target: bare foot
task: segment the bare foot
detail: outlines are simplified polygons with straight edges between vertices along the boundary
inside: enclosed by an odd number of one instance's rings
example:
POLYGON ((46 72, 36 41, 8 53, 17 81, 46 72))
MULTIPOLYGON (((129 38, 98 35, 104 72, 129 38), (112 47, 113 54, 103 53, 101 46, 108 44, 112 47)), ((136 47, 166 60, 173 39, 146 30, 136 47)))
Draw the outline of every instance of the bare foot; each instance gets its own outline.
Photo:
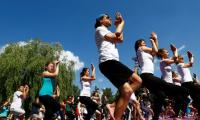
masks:
POLYGON ((111 120, 115 120, 114 115, 115 106, 111 104, 107 104, 106 106, 109 112, 111 119, 111 120))

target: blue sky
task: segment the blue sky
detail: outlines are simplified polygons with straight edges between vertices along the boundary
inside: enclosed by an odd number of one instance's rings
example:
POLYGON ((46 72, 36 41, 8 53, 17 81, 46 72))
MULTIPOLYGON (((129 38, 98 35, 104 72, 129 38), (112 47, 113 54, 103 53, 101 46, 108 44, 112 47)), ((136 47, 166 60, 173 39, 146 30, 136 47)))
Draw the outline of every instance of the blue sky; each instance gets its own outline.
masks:
MULTIPOLYGON (((200 9, 200 1, 196 0, 189 1, 185 0, 134 0, 130 1, 116 0, 0 0, 0 46, 4 46, 6 44, 21 41, 26 41, 32 38, 38 38, 51 43, 60 42, 65 50, 71 51, 74 55, 78 56, 81 61, 83 61, 85 66, 90 66, 91 62, 97 67, 97 80, 92 84, 101 88, 110 87, 115 91, 116 90, 102 74, 98 71, 98 56, 94 38, 94 23, 97 16, 102 13, 108 13, 114 20, 114 15, 116 11, 120 11, 123 16, 125 21, 124 36, 124 43, 118 45, 120 56, 120 60, 125 64, 131 68, 134 66, 131 59, 135 54, 133 47, 134 42, 139 38, 144 38, 149 43, 148 39, 151 32, 154 31, 158 34, 159 42, 159 46, 162 48, 169 48, 169 43, 174 43, 178 48, 182 48, 180 52, 181 54, 185 54, 187 50, 192 51, 195 57, 195 63, 191 71, 200 75, 199 70, 200 66, 199 62, 200 54, 199 56, 200 49, 199 45, 200 35, 200 17, 199 13, 200 9)), ((79 81, 79 71, 77 71, 76 84, 80 86, 79 81)), ((156 73, 159 77, 160 73, 157 68, 156 73)), ((113 26, 110 30, 114 30, 113 26)))

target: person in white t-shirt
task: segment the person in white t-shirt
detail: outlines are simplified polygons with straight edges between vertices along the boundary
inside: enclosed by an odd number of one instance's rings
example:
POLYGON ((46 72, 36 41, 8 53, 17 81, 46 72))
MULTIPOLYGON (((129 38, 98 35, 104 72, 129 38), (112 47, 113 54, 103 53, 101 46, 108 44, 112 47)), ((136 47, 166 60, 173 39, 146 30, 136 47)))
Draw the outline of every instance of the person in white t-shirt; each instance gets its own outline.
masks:
POLYGON ((22 107, 22 104, 23 102, 26 98, 28 94, 29 90, 29 89, 28 85, 23 85, 25 86, 20 86, 18 90, 14 93, 12 102, 10 107, 10 111, 14 114, 14 117, 19 117, 19 119, 23 119, 24 113, 25 115, 25 111, 22 107))
MULTIPOLYGON (((150 39, 152 46, 153 47, 147 47, 144 39, 140 39, 135 42, 135 49, 139 65, 139 66, 141 69, 141 73, 140 77, 141 77, 143 82, 143 86, 147 88, 151 93, 155 95, 154 100, 154 105, 153 109, 154 113, 153 120, 158 120, 163 106, 165 101, 166 95, 171 96, 178 96, 176 95, 182 96, 187 99, 188 93, 187 89, 183 88, 180 87, 170 83, 168 83, 160 78, 155 76, 154 73, 154 56, 157 55, 158 51, 158 42, 157 35, 154 31, 153 33, 152 31, 150 39)), ((178 116, 180 107, 183 103, 182 104, 183 100, 180 100, 179 109, 177 106, 176 114, 175 118, 176 117, 178 116)))
POLYGON ((121 15, 122 14, 117 13, 115 23, 116 29, 115 33, 108 30, 112 23, 111 19, 108 14, 102 14, 97 17, 95 25, 96 32, 95 33, 96 45, 98 49, 99 57, 99 68, 102 74, 109 79, 112 84, 119 89, 119 91, 120 95, 119 95, 118 99, 116 99, 114 103, 116 104, 115 107, 114 114, 113 116, 111 112, 112 119, 119 120, 121 120, 121 118, 124 112, 129 101, 131 95, 133 91, 135 91, 140 85, 142 81, 141 81, 140 77, 136 74, 130 69, 119 61, 119 55, 117 47, 117 43, 118 44, 123 42, 123 32, 124 23, 125 23, 121 15))
MULTIPOLYGON (((172 71, 171 63, 172 64, 173 64, 177 62, 178 55, 178 51, 176 47, 175 46, 171 44, 170 46, 172 51, 174 55, 170 60, 169 55, 169 51, 168 53, 167 49, 163 48, 162 49, 158 49, 157 57, 160 58, 161 58, 160 67, 160 68, 162 75, 161 79, 166 81, 168 83, 173 84, 172 71)), ((182 111, 186 111, 187 103, 189 103, 189 99, 188 96, 184 96, 182 93, 185 91, 180 89, 186 89, 188 92, 189 90, 181 86, 172 86, 173 90, 172 89, 168 89, 169 93, 175 93, 173 94, 168 94, 168 97, 173 98, 175 101, 174 107, 174 111, 177 113, 179 113, 182 107, 182 111)))
POLYGON ((157 57, 161 59, 160 64, 160 70, 162 74, 161 75, 161 79, 162 79, 169 83, 173 83, 172 76, 172 69, 171 64, 174 64, 176 62, 178 55, 177 49, 172 45, 171 44, 171 48, 173 53, 175 57, 169 58, 169 54, 168 50, 164 48, 160 49, 158 49, 157 57))
MULTIPOLYGON (((181 86, 182 86, 189 89, 190 91, 190 95, 193 100, 194 108, 195 106, 198 110, 198 113, 200 114, 200 93, 199 95, 200 91, 200 85, 194 83, 191 75, 190 70, 189 68, 193 66, 193 56, 191 52, 189 51, 188 50, 187 55, 188 53, 189 63, 184 63, 184 58, 180 55, 179 54, 178 59, 177 70, 181 77, 181 82, 182 82, 181 86)), ((200 119, 200 115, 199 115, 199 119, 200 119)))

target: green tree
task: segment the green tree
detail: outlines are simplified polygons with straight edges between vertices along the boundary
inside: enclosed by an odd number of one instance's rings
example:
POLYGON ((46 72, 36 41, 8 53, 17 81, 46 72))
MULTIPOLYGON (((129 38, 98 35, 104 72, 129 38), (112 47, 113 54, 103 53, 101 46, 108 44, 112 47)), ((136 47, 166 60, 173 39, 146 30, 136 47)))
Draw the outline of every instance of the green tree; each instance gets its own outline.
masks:
POLYGON ((113 96, 112 89, 110 88, 107 88, 103 89, 103 96, 102 94, 103 97, 106 96, 108 100, 109 103, 113 102, 115 98, 115 96, 113 96))
MULTIPOLYGON (((61 45, 59 44, 50 44, 37 39, 35 40, 29 41, 28 43, 22 46, 22 45, 16 43, 10 44, 0 56, 0 94, 1 92, 0 101, 1 101, 10 97, 12 97, 13 94, 21 84, 25 84, 25 83, 30 85, 30 89, 29 96, 28 100, 26 100, 25 105, 25 109, 26 111, 30 110, 31 104, 34 100, 35 96, 38 95, 39 90, 41 87, 41 73, 43 72, 45 63, 47 63, 47 61, 52 61, 56 59, 55 52, 63 49, 61 45)), ((56 79, 56 84, 58 84, 60 88, 61 92, 60 98, 61 100, 65 98, 69 95, 74 94, 73 90, 79 91, 77 86, 73 85, 73 81, 75 78, 75 74, 73 68, 72 70, 73 64, 67 68, 65 64, 61 64, 60 67, 60 73, 58 77, 56 79)))

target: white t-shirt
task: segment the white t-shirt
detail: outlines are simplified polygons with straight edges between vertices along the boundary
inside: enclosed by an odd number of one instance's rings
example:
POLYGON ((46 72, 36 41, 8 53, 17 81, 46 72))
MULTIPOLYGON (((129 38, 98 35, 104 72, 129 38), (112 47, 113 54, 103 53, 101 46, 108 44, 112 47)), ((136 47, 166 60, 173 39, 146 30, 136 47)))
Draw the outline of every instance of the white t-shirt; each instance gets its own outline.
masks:
POLYGON ((22 100, 21 95, 24 94, 20 91, 16 91, 13 96, 13 100, 11 104, 10 108, 21 108, 22 106, 22 100))
POLYGON ((107 34, 112 32, 108 30, 107 27, 103 26, 99 26, 101 27, 97 27, 96 30, 95 34, 96 44, 98 49, 99 55, 99 61, 100 63, 104 62, 108 60, 115 60, 119 61, 119 57, 118 50, 116 47, 116 44, 113 42, 107 40, 103 37, 107 34))
POLYGON ((160 63, 160 68, 162 75, 162 77, 161 78, 167 82, 169 83, 173 83, 172 76, 172 69, 171 65, 168 64, 164 61, 166 60, 161 60, 160 63))
POLYGON ((154 71, 154 65, 153 60, 154 62, 154 57, 150 54, 145 52, 140 48, 142 47, 139 47, 136 54, 137 54, 137 55, 139 66, 141 69, 141 73, 152 73, 153 75, 154 71))
POLYGON ((189 68, 183 68, 184 64, 185 63, 179 63, 177 66, 177 70, 181 77, 182 82, 181 80, 182 83, 187 82, 192 82, 193 81, 189 68))
POLYGON ((82 89, 80 93, 80 96, 85 96, 90 97, 91 95, 91 82, 87 81, 85 81, 81 80, 82 89))

